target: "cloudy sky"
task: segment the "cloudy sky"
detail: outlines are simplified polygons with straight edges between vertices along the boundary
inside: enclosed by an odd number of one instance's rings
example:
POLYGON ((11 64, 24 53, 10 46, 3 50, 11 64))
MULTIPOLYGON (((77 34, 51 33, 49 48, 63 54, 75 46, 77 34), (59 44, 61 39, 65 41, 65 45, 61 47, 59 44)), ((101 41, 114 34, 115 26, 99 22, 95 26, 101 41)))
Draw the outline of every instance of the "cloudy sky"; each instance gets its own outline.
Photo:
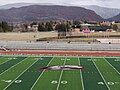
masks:
POLYGON ((107 7, 116 8, 120 8, 120 0, 0 0, 0 5, 8 4, 13 3, 27 2, 28 3, 47 3, 62 4, 77 5, 97 5, 107 7))

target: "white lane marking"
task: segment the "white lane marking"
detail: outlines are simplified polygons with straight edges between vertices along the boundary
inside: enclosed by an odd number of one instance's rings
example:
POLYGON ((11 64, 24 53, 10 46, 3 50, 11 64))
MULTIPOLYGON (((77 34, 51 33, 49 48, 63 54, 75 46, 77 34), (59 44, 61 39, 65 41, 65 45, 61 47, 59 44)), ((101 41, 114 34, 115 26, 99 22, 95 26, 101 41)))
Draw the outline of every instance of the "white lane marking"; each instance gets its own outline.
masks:
MULTIPOLYGON (((57 88, 56 90, 58 90, 60 85, 63 73, 64 70, 62 70, 60 75, 58 83, 57 88)), ((65 65, 67 58, 65 58, 65 60, 63 64, 64 65, 65 65)))
POLYGON ((18 63, 12 66, 8 69, 4 71, 4 72, 0 74, 1 75, 13 68, 24 61, 25 60, 29 58, 30 57, 28 57, 24 59, 18 63))
POLYGON ((113 65, 108 62, 104 57, 103 59, 115 70, 120 76, 120 72, 117 70, 116 69, 113 65))
MULTIPOLYGON (((109 90, 111 90, 106 81, 101 73, 99 69, 93 60, 92 61, 93 63, 96 68, 101 76, 106 85, 109 90)), ((91 57, 91 59, 92 59, 92 58, 91 57)))
MULTIPOLYGON (((41 77, 45 71, 44 69, 36 81, 33 85, 30 90, 32 90, 37 83, 38 81, 41 77)), ((47 66, 49 66, 52 61, 53 61, 54 57, 53 57, 50 62, 49 62, 47 66)))
MULTIPOLYGON (((13 60, 11 59, 7 59, 6 61, 0 64, 1 65, 7 63, 7 62, 13 60)), ((0 59, 1 59, 1 58, 0 57, 0 59)), ((4 59, 4 58, 3 57, 3 59, 4 59)))
MULTIPOLYGON (((82 71, 80 69, 80 73, 82 85, 83 90, 84 90, 84 85, 83 80, 82 71)), ((80 60, 78 56, 78 61, 80 66, 80 60)))
POLYGON ((3 89, 5 90, 14 82, 23 74, 31 67, 36 63, 39 59, 37 60, 28 67, 27 66, 27 70, 26 68, 21 74, 18 75, 20 76, 18 76, 6 87, 3 89))

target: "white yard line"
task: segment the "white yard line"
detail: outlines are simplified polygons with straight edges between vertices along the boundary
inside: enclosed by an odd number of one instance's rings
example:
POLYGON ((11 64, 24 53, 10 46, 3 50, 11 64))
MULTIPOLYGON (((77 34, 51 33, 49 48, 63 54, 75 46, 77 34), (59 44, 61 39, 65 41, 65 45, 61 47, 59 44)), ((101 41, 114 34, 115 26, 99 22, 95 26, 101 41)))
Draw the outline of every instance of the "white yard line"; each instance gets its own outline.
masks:
MULTIPOLYGON (((83 80, 82 71, 80 69, 80 73, 82 85, 83 90, 84 90, 84 85, 83 80)), ((79 56, 78 59, 79 65, 81 65, 80 62, 79 56)))
MULTIPOLYGON (((1 65, 6 63, 11 60, 14 60, 12 59, 7 59, 6 61, 0 64, 1 65)), ((0 59, 1 59, 1 58, 0 57, 0 59)))
MULTIPOLYGON (((32 90, 37 83, 38 81, 44 73, 45 71, 44 69, 36 81, 33 85, 30 90, 32 90)), ((54 57, 50 60, 50 61, 47 66, 49 66, 52 61, 53 61, 54 57)))
MULTIPOLYGON (((57 88, 56 90, 60 89, 59 88, 62 77, 63 73, 64 70, 62 70, 60 75, 58 83, 57 88)), ((67 59, 66 57, 63 65, 65 65, 67 59)))
POLYGON ((19 73, 19 77, 18 75, 7 87, 6 86, 4 90, 6 90, 16 79, 17 81, 17 77, 18 78, 23 74, 31 67, 36 63, 39 59, 37 60, 32 64, 28 67, 27 66, 27 70, 26 68, 20 75, 19 73))
POLYGON ((4 72, 0 74, 1 75, 13 68, 24 61, 24 60, 30 58, 28 57, 24 59, 18 63, 14 65, 8 69, 4 71, 4 72))
MULTIPOLYGON (((109 90, 111 90, 106 81, 101 73, 99 69, 93 60, 92 61, 93 63, 97 69, 102 78, 106 85, 109 90)), ((92 59, 92 58, 91 57, 91 59, 92 59)))
POLYGON ((116 69, 112 64, 110 64, 104 57, 104 60, 116 71, 120 76, 120 72, 117 70, 116 69))

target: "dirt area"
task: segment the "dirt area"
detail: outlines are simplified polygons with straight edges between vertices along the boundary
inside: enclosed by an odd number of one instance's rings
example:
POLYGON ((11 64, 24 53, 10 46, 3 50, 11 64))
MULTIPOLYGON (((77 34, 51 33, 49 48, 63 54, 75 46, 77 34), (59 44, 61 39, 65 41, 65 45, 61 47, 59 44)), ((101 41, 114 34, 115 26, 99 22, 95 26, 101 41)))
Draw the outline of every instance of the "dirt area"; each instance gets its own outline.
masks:
POLYGON ((57 33, 55 32, 42 32, 34 33, 30 32, 32 33, 0 33, 0 40, 9 41, 34 41, 39 38, 53 37, 57 37, 57 33))
MULTIPOLYGON (((46 39, 44 40, 48 39, 46 40, 51 40, 52 37, 54 40, 54 37, 58 38, 57 35, 58 35, 57 32, 32 32, 30 33, 0 33, 0 40, 7 41, 34 41, 38 39, 46 39)), ((110 37, 119 38, 120 38, 120 32, 106 32, 108 33, 104 32, 99 32, 91 33, 86 36, 86 34, 83 34, 82 32, 80 33, 73 33, 73 34, 70 39, 71 40, 76 41, 80 41, 78 40, 79 38, 81 42, 81 38, 85 39, 83 38, 89 38, 91 40, 93 40, 93 37, 95 39, 96 38, 103 37, 101 38, 108 37, 109 34, 110 37), (72 38, 74 39, 71 39, 72 38)), ((68 37, 70 36, 68 35, 67 35, 68 37)), ((88 41, 88 39, 86 40, 88 41)), ((67 39, 68 41, 68 38, 67 39)))

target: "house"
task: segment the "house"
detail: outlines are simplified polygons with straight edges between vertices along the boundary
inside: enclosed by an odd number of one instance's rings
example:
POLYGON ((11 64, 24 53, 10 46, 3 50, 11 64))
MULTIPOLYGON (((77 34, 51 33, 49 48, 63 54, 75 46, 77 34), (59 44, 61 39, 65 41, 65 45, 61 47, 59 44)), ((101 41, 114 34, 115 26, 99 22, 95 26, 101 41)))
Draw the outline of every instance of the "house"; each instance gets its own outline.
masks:
POLYGON ((119 33, 120 31, 120 23, 114 23, 117 25, 118 29, 119 33))
POLYGON ((110 27, 112 26, 90 26, 88 27, 90 30, 99 31, 105 31, 112 28, 110 27))
POLYGON ((79 33, 80 33, 80 28, 76 28, 72 29, 72 32, 79 33))
POLYGON ((33 32, 37 32, 38 30, 38 25, 33 25, 32 28, 33 32))
POLYGON ((111 22, 105 21, 104 21, 99 24, 102 26, 111 26, 111 22))
POLYGON ((33 25, 31 26, 29 25, 27 26, 28 32, 37 32, 38 30, 38 25, 33 25))

